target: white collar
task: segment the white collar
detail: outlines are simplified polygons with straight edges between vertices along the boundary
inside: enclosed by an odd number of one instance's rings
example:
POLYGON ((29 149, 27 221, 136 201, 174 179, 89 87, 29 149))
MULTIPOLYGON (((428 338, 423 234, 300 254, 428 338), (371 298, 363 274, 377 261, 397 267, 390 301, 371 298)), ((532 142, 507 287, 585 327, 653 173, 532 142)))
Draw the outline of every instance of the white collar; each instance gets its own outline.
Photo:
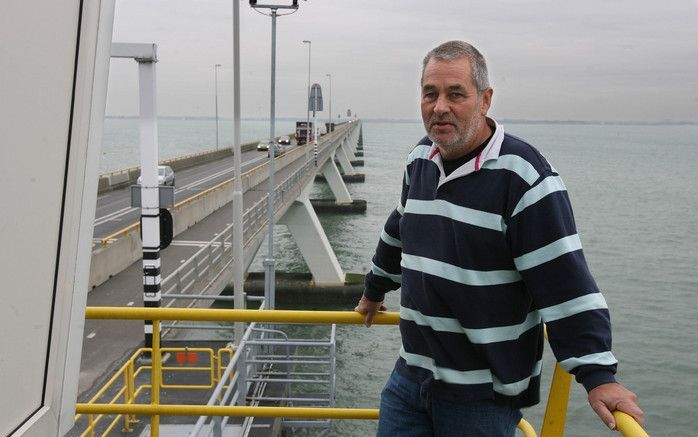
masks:
POLYGON ((429 151, 428 156, 438 167, 440 171, 439 183, 438 187, 447 182, 462 177, 479 170, 486 161, 498 159, 501 147, 504 137, 504 127, 491 118, 487 117, 486 120, 489 126, 494 128, 494 132, 488 143, 485 147, 477 156, 460 166, 447 176, 445 174, 439 146, 437 143, 433 143, 429 151))

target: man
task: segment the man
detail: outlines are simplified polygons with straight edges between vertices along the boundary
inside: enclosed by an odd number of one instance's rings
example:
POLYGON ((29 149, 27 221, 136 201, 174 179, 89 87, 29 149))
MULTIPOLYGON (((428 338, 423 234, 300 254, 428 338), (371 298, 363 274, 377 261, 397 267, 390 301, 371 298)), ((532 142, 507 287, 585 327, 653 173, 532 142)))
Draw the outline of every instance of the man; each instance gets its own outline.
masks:
POLYGON ((644 422, 634 394, 615 382, 616 360, 611 352, 611 331, 608 309, 586 265, 566 190, 557 172, 536 149, 521 140, 504 133, 502 126, 487 116, 493 94, 483 56, 468 43, 453 40, 433 49, 424 59, 421 84, 421 111, 428 136, 420 141, 407 158, 400 203, 387 220, 374 256, 372 271, 366 276, 365 291, 356 309, 369 327, 378 311, 383 311, 384 293, 401 287, 400 327, 402 346, 397 364, 382 393, 378 436, 513 436, 521 414, 519 409, 538 403, 543 342, 543 323, 547 324, 550 346, 563 368, 574 375, 588 392, 590 405, 608 427, 615 430, 614 410, 621 410, 644 422))

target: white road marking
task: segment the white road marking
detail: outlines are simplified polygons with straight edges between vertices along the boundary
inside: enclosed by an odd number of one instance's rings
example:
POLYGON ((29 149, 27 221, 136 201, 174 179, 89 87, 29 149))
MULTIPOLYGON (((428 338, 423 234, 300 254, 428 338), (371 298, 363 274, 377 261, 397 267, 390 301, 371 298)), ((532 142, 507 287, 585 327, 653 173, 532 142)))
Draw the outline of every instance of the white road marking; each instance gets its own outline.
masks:
POLYGON ((106 222, 122 216, 129 213, 130 211, 138 209, 133 207, 128 206, 128 207, 123 208, 101 217, 95 220, 94 225, 96 226, 102 224, 106 222))
POLYGON ((86 338, 90 339, 94 338, 96 335, 96 333, 94 332, 92 332, 86 336, 88 337, 86 338))
POLYGON ((126 304, 128 306, 132 306, 134 305, 134 301, 131 301, 126 304))

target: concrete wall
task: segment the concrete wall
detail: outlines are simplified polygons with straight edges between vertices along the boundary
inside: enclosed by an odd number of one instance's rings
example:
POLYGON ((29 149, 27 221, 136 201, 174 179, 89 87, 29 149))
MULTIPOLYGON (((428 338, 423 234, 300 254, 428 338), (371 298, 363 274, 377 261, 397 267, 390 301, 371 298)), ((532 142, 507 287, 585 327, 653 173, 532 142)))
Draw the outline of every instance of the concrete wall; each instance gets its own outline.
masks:
MULTIPOLYGON (((214 161, 233 155, 231 148, 222 148, 222 149, 206 151, 160 161, 159 165, 169 165, 176 172, 179 170, 214 161)), ((100 175, 98 183, 98 194, 127 187, 136 183, 137 179, 140 175, 140 166, 136 166, 125 169, 118 170, 100 175)), ((258 140, 241 145, 242 152, 246 152, 255 150, 258 140)))

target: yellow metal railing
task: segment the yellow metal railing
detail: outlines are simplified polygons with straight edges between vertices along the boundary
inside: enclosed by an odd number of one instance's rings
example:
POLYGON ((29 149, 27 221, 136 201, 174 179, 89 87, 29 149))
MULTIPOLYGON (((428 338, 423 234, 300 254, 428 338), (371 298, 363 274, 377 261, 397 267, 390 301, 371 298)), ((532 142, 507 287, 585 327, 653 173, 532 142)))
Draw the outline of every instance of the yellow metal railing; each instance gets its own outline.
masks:
MULTIPOLYGON (((100 415, 123 415, 127 431, 137 415, 151 415, 151 436, 159 437, 159 415, 210 416, 246 416, 261 417, 377 420, 379 411, 376 409, 278 407, 216 406, 192 405, 161 405, 159 399, 160 391, 163 387, 160 339, 160 320, 169 320, 247 322, 326 324, 364 324, 363 316, 353 311, 245 310, 218 309, 87 307, 86 319, 153 320, 151 401, 149 405, 135 403, 137 396, 128 395, 122 405, 114 403, 123 393, 116 396, 108 403, 93 403, 97 395, 90 402, 76 404, 77 419, 81 414, 100 415)), ((556 365, 541 433, 541 437, 557 437, 563 435, 571 380, 571 376, 556 365)), ((632 417, 619 411, 614 411, 617 427, 624 437, 644 437, 648 435, 632 417)), ((377 315, 373 323, 377 325, 394 325, 399 323, 399 313, 385 312, 377 315)), ((536 437, 535 429, 523 418, 518 427, 526 437, 536 437)), ((109 382, 116 380, 121 373, 117 373, 109 382)), ((130 367, 128 362, 121 369, 130 367)), ((106 388, 97 393, 103 394, 106 388)))
MULTIPOLYGON (((144 392, 153 389, 151 384, 137 384, 138 376, 152 372, 153 367, 149 365, 138 365, 139 359, 152 354, 152 348, 141 348, 134 352, 131 356, 95 395, 85 405, 134 405, 144 392), (105 396, 104 403, 96 403, 105 396), (123 379, 122 386, 118 385, 119 379, 123 379), (121 399, 124 404, 115 404, 121 399)), ((180 364, 192 363, 192 356, 196 356, 196 361, 200 360, 202 356, 207 358, 208 366, 189 366, 185 365, 160 367, 162 372, 196 372, 208 374, 208 384, 160 384, 160 388, 164 389, 191 390, 212 390, 220 380, 227 363, 232 359, 233 350, 228 348, 221 348, 214 355, 214 350, 209 348, 160 348, 161 353, 171 353, 177 355, 186 353, 184 361, 176 360, 180 364)), ((106 436, 114 429, 121 419, 123 419, 123 432, 133 432, 132 424, 139 422, 133 413, 122 411, 107 423, 105 430, 99 435, 106 436)), ((94 437, 97 427, 103 420, 107 420, 106 416, 114 413, 89 413, 86 418, 87 426, 81 437, 94 437)), ((74 419, 77 423, 82 418, 84 414, 76 414, 74 419)))

